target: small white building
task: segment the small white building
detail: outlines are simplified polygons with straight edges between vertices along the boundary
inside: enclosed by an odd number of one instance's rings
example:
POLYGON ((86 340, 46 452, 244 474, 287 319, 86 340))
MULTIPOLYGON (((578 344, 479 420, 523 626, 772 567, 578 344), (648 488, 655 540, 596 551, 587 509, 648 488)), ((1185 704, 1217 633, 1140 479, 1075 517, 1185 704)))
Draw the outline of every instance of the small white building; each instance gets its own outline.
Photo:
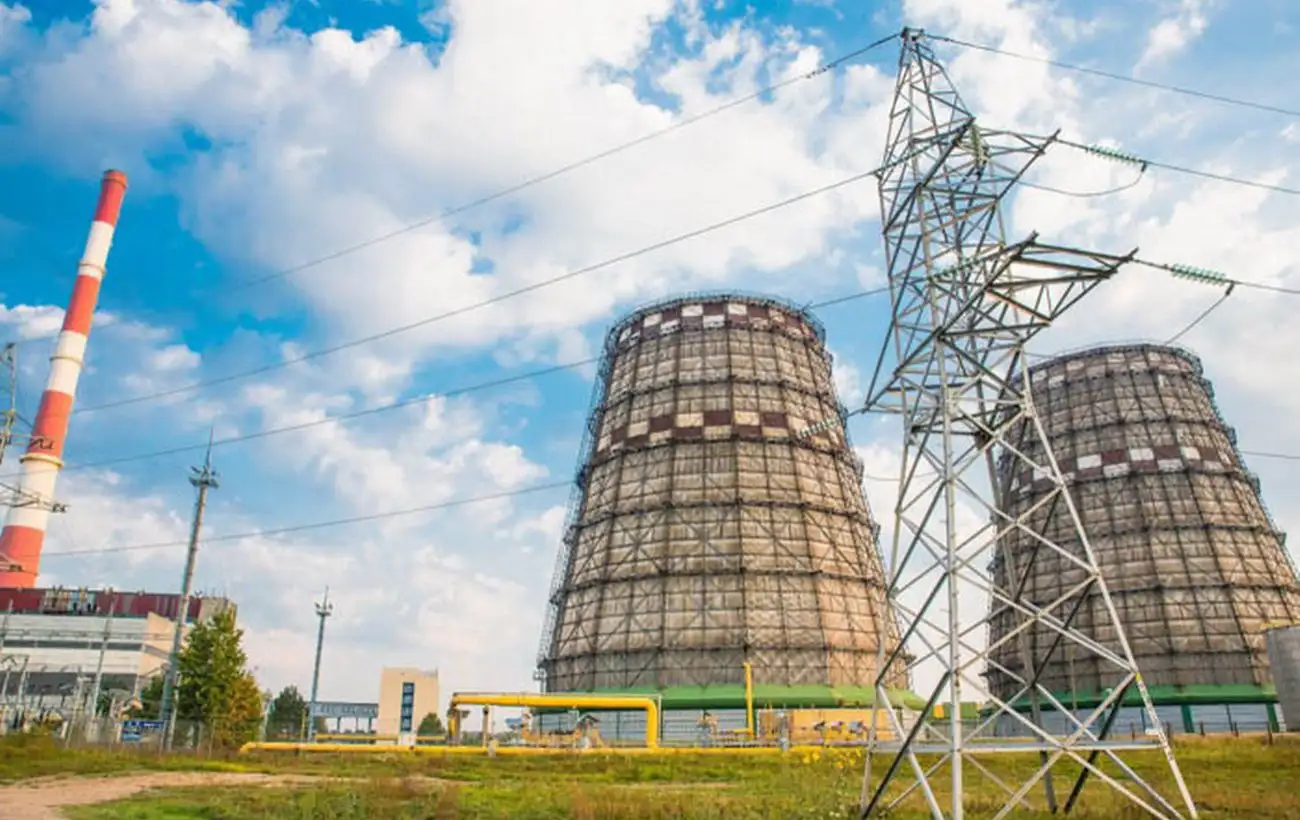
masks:
POLYGON ((378 705, 378 718, 375 728, 378 735, 414 736, 425 715, 438 712, 440 692, 438 672, 411 668, 386 667, 382 669, 378 705))

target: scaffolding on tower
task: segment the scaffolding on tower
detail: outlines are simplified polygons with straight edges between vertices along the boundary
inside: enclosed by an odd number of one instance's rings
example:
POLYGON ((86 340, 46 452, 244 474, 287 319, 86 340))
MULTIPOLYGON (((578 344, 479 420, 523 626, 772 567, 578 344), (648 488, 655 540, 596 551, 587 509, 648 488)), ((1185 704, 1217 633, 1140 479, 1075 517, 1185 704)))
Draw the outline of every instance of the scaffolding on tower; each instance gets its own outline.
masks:
POLYGON ((1036 235, 1008 243, 1000 204, 1055 139, 982 128, 969 112, 920 31, 905 29, 884 162, 878 181, 892 314, 890 337, 882 347, 865 410, 898 413, 905 423, 900 486, 888 572, 889 599, 906 630, 901 643, 875 668, 891 670, 907 645, 914 685, 935 718, 906 727, 892 714, 892 738, 877 737, 873 720, 868 745, 887 762, 866 758, 860 815, 877 817, 918 791, 934 818, 963 818, 969 778, 984 775, 1001 793, 1000 818, 1019 808, 1043 809, 1035 794, 1041 784, 1046 810, 1070 812, 1088 779, 1101 780, 1151 815, 1166 818, 1196 817, 1196 810, 1138 667, 1061 469, 1049 446, 1033 400, 1034 380, 1022 376, 1026 344, 1133 257, 1040 243, 1036 235), (1075 713, 1038 679, 1042 671, 1064 649, 1095 659, 1109 681, 1097 707, 1075 713), (1036 600, 1023 583, 1040 555, 1050 555, 1069 569, 1063 593, 1051 600, 1036 600), (1124 761, 1128 751, 1162 750, 1178 794, 1167 798, 1124 761), (1154 728, 1142 737, 1116 739, 1109 730, 1123 704, 1139 704, 1154 728), (1018 782, 1007 769, 995 774, 992 759, 1014 751, 1038 757, 1034 772, 1018 782), (1045 505, 1068 513, 1070 537, 1055 541, 1034 528, 1045 505), (1011 513, 1010 494, 1025 491, 1024 475, 1030 475, 1038 503, 1011 513), (1052 778, 1063 762, 1070 767, 1068 793, 1059 796, 1052 778), (988 685, 985 675, 1015 682, 1013 693, 988 685), (963 503, 976 508, 983 521, 958 520, 963 503), (979 718, 963 717, 963 701, 981 703, 979 718), (1092 609, 1087 631, 1075 620, 1086 601, 1092 609), (1015 621, 989 641, 990 623, 1015 621), (1046 729, 1046 712, 1052 712, 1057 732, 1046 729))

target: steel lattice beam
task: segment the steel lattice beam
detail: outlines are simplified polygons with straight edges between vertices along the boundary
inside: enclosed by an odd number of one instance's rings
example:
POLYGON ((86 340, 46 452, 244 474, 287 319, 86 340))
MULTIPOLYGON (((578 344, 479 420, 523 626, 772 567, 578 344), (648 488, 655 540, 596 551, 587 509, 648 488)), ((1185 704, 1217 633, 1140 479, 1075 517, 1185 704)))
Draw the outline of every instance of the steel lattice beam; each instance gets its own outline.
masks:
POLYGON ((873 719, 869 746, 891 756, 884 772, 874 779, 870 753, 864 774, 862 816, 877 816, 918 790, 935 818, 963 818, 967 775, 988 776, 1007 796, 995 818, 1031 803, 1030 793, 1042 782, 1047 809, 1070 811, 1089 776, 1102 780, 1155 817, 1196 817, 1196 810, 1162 729, 1129 741, 1107 737, 1120 705, 1134 691, 1153 727, 1161 726, 1069 491, 1069 482, 1052 454, 1034 405, 1033 380, 1021 378, 1025 344, 1133 257, 1044 244, 1035 236, 1008 244, 1000 203, 1054 139, 979 128, 919 31, 905 30, 879 193, 893 316, 869 395, 868 409, 896 411, 904 420, 903 464, 888 579, 890 601, 905 627, 912 658, 895 649, 912 671, 922 664, 938 664, 938 684, 921 695, 944 708, 944 721, 907 724, 897 713, 886 711, 893 738, 878 737, 873 719), (1076 717, 1037 679, 1050 658, 1067 645, 1108 667, 1112 686, 1093 711, 1076 717), (1056 600, 1030 600, 1023 585, 1038 552, 1058 554, 1078 576, 1056 600), (1124 762, 1122 753, 1135 749, 1163 750, 1179 793, 1175 802, 1161 795, 1124 762), (1012 517, 1002 500, 1012 488, 999 477, 1028 471, 1052 487, 1035 506, 1012 517), (1063 505, 1075 527, 1073 548, 1051 540, 1030 526, 1030 514, 1046 505, 1063 505), (1014 752, 1037 754, 1041 765, 1023 782, 1005 782, 986 766, 987 755, 1014 752), (1104 641, 1073 626, 1085 595, 1099 599, 1112 632, 1104 641), (1063 805, 1058 803, 1051 775, 1057 764, 1071 760, 1078 774, 1063 805), (999 700, 981 678, 989 669, 1012 678, 1020 689, 1015 697, 999 700), (1013 533, 1033 544, 1027 567, 1009 560, 1004 541, 1013 533), (1033 457, 1011 443, 1011 431, 1027 426, 1043 444, 1033 457), (992 650, 1014 640, 1020 655, 1015 670, 994 662, 992 650), (958 510, 962 503, 976 507, 985 522, 976 529, 959 527, 958 510), (1016 623, 992 646, 987 645, 991 620, 1011 614, 1016 623), (988 707, 974 725, 963 723, 961 703, 975 699, 988 707), (1055 711, 1068 727, 1064 736, 1045 730, 1041 713, 1055 711), (1029 630, 1052 635, 1047 647, 1029 651, 1029 630), (975 595, 988 607, 973 619, 961 604, 975 595), (948 790, 935 788, 945 764, 950 777, 948 790), (1097 764, 1102 757, 1122 773, 1118 778, 1097 764), (1021 737, 1001 736, 1010 724, 1021 737))

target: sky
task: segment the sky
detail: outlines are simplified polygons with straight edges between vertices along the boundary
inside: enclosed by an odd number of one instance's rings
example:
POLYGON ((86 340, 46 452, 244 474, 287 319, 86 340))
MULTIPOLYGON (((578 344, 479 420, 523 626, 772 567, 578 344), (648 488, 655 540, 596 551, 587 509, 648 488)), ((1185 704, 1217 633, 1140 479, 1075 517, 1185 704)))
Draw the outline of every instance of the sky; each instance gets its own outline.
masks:
MULTIPOLYGON (((598 3, 491 0, 238 3, 126 0, 0 3, 0 339, 20 341, 19 411, 33 415, 104 169, 119 168, 130 177, 78 396, 58 496, 69 508, 51 522, 40 583, 170 590, 179 586, 194 491, 186 479, 207 441, 308 424, 300 429, 218 446, 196 587, 237 601, 252 665, 265 688, 309 684, 316 623, 313 607, 328 586, 333 605, 322 663, 322 699, 374 700, 382 665, 439 668, 444 691, 528 689, 595 371, 583 365, 463 393, 458 390, 596 356, 606 327, 624 312, 655 298, 717 288, 778 295, 806 305, 883 284, 877 194, 870 180, 512 298, 508 293, 871 169, 879 162, 898 49, 895 42, 804 80, 816 66, 910 25, 963 40, 1291 109, 1300 108, 1291 77, 1300 69, 1300 10, 1288 1, 1160 0, 1139 3, 948 0, 730 2, 643 0, 598 3), (460 207, 789 78, 783 89, 474 208, 460 207), (552 489, 433 511, 241 539, 219 537, 367 516, 549 484, 552 489), (410 399, 404 407, 331 422, 328 418, 410 399), (493 305, 435 322, 427 319, 499 296, 493 305), (382 333, 378 340, 315 356, 315 352, 382 333)), ((1008 205, 1009 232, 1222 271, 1250 282, 1299 286, 1300 233, 1292 196, 1100 159, 1053 147, 1029 177, 1045 189, 1022 189, 1008 205)), ((1282 185, 1300 186, 1300 124, 1294 116, 1250 110, 939 43, 935 48, 980 122, 1115 146, 1153 160, 1282 185)), ((1201 356, 1220 407, 1248 452, 1300 455, 1300 381, 1286 377, 1300 340, 1289 297, 1241 288, 1179 341, 1201 356)), ((1105 342, 1170 339, 1220 296, 1214 288, 1135 268, 1110 281, 1034 344, 1044 354, 1105 342)), ((857 404, 889 322, 887 298, 865 297, 821 309, 843 402, 857 404)), ((849 430, 865 465, 867 499, 888 533, 901 433, 894 419, 857 417, 849 430)), ((1300 476, 1295 459, 1248 456, 1281 529, 1300 530, 1300 476)))

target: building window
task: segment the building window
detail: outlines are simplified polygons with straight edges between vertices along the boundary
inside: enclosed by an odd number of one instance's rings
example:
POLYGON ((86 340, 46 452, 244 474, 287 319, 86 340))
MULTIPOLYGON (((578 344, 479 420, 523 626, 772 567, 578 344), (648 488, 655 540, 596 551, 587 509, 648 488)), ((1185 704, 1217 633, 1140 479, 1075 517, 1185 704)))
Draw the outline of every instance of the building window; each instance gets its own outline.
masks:
POLYGON ((402 690, 400 714, 400 726, 399 731, 404 733, 412 731, 413 724, 414 700, 415 683, 411 682, 403 682, 402 686, 402 690))

